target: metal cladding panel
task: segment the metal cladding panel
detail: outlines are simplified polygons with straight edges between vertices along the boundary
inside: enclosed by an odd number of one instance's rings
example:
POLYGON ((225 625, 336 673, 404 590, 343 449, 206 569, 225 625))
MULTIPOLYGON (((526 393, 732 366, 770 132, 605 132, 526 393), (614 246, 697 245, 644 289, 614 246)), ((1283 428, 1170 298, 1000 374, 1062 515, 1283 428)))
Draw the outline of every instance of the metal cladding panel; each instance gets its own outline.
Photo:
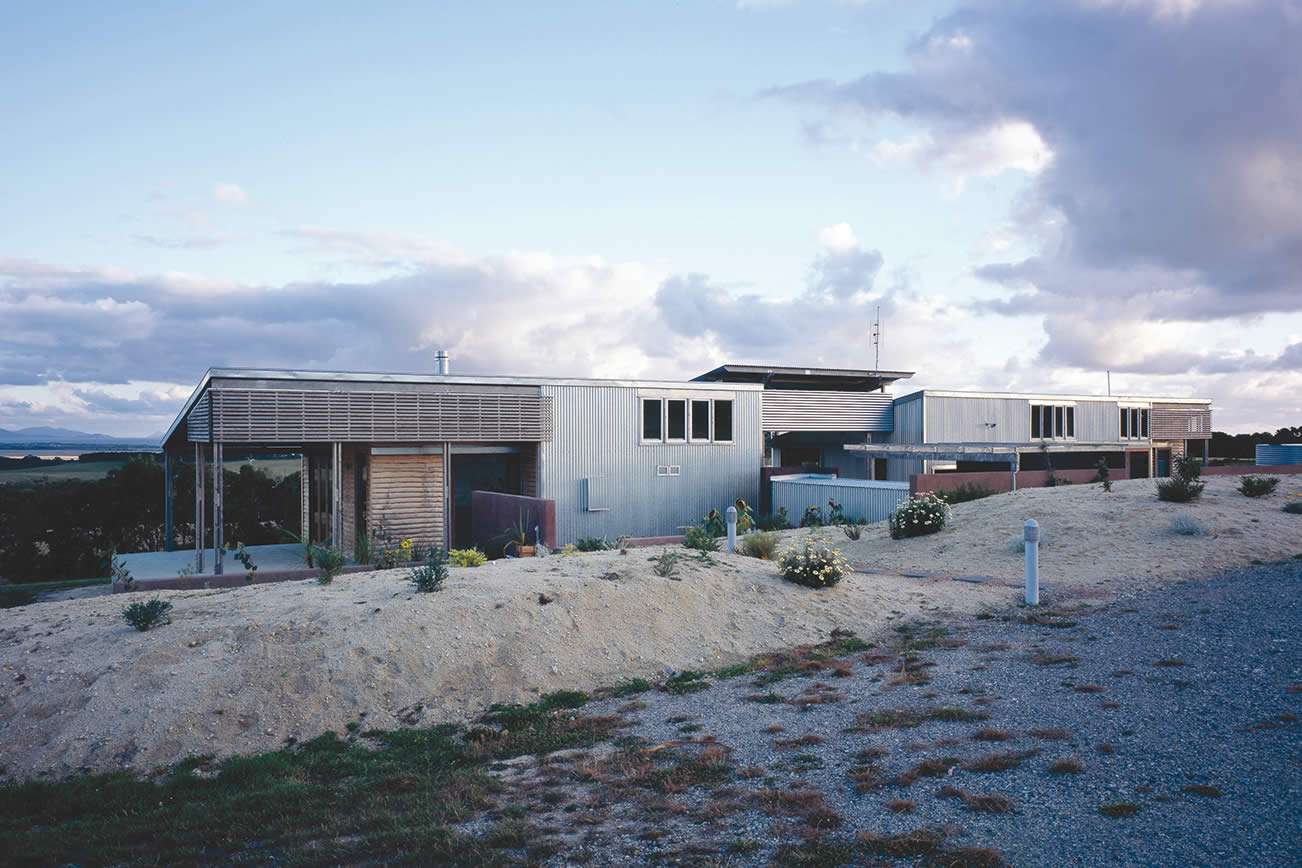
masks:
POLYGON ((762 417, 764 431, 891 431, 894 424, 891 396, 882 393, 788 390, 764 390, 762 417))
POLYGON ((1302 465, 1302 444, 1281 444, 1277 445, 1259 444, 1255 446, 1255 464, 1259 466, 1278 465, 1302 465))
POLYGON ((919 397, 911 400, 893 403, 893 430, 888 442, 897 443, 922 443, 924 436, 923 418, 925 398, 919 397))
POLYGON ((928 396, 924 399, 926 406, 926 443, 971 442, 1004 442, 1029 440, 1030 426, 1029 401, 1025 399, 928 396))
POLYGON ((639 388, 622 386, 542 386, 544 396, 551 400, 554 417, 553 439, 540 445, 540 497, 555 501, 557 542, 564 544, 582 537, 663 536, 679 534, 683 525, 694 524, 712 508, 723 510, 739 496, 752 504, 757 501, 762 457, 761 392, 755 390, 732 392, 722 383, 717 391, 733 399, 734 439, 732 443, 687 443, 642 445, 639 441, 638 418, 639 388), (587 512, 585 479, 604 476, 608 483, 607 510, 587 512), (678 476, 658 475, 658 468, 679 467, 678 476))
POLYGON ((1150 434, 1153 440, 1173 440, 1210 439, 1212 432, 1211 408, 1204 404, 1156 404, 1152 405, 1150 434))
POLYGON ((185 422, 187 440, 191 442, 201 442, 206 443, 211 441, 212 428, 211 423, 211 392, 204 394, 188 415, 185 422))
POLYGON ((884 521, 909 495, 907 482, 873 482, 859 481, 855 485, 843 480, 783 480, 775 478, 772 482, 774 511, 786 508, 789 522, 798 524, 806 509, 812 506, 827 512, 829 499, 841 505, 843 514, 851 519, 861 517, 870 522, 884 521))
POLYGON ((1075 412, 1076 422, 1076 441, 1106 443, 1112 442, 1122 443, 1120 437, 1119 404, 1115 401, 1091 401, 1077 403, 1075 412))
POLYGON ((284 443, 343 441, 363 442, 471 441, 476 442, 518 442, 545 441, 551 437, 552 419, 550 398, 525 394, 463 394, 447 393, 232 389, 212 389, 212 435, 217 442, 284 443))

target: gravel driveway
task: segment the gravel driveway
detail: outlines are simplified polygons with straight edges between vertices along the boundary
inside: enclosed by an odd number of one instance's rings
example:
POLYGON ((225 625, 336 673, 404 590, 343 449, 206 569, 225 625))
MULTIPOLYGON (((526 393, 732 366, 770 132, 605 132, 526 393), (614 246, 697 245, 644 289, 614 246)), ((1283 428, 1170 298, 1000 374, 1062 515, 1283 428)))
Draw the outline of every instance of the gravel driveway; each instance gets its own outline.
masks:
POLYGON ((1024 608, 946 623, 894 620, 898 641, 830 659, 805 658, 807 673, 760 683, 756 673, 709 680, 709 688, 681 695, 657 690, 588 704, 585 715, 620 715, 630 723, 616 745, 547 759, 520 758, 497 770, 508 789, 503 797, 560 847, 547 862, 706 864, 989 864, 996 856, 1015 866, 1192 865, 1294 866, 1302 863, 1302 635, 1302 560, 1233 571, 1083 611, 1043 614, 1053 603, 1051 590, 1038 610, 1024 608), (624 748, 680 742, 655 753, 660 763, 672 755, 679 785, 630 769, 624 748))

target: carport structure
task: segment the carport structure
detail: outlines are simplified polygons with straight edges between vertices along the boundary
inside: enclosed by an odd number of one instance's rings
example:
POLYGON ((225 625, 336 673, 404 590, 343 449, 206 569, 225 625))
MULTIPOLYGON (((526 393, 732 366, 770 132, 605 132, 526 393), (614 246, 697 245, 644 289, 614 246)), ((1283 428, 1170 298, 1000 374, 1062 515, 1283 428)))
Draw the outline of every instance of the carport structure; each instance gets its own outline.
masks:
POLYGON ((306 542, 331 542, 342 550, 351 552, 369 514, 395 535, 447 547, 456 503, 452 492, 453 456, 464 456, 465 475, 477 474, 476 487, 523 495, 536 494, 539 444, 552 439, 552 400, 534 384, 510 378, 458 378, 440 375, 209 369, 164 438, 166 550, 174 546, 174 493, 171 482, 173 464, 192 450, 195 464, 195 571, 204 573, 206 508, 210 500, 214 575, 223 572, 223 463, 226 451, 302 454, 301 537, 306 542), (499 489, 480 483, 487 473, 504 480, 499 489))

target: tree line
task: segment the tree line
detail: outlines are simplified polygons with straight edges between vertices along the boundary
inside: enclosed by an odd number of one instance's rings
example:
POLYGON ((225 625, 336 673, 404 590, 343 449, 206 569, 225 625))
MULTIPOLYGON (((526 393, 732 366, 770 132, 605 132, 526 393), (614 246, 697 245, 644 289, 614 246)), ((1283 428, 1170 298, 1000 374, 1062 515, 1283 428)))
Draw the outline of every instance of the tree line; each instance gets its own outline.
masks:
MULTIPOLYGON (((107 576, 111 553, 154 551, 164 549, 164 468, 158 455, 132 455, 124 466, 95 481, 66 480, 0 486, 0 579, 14 583, 107 576)), ((242 465, 238 471, 224 470, 224 511, 227 541, 254 545, 286 542, 279 528, 299 529, 300 473, 294 473, 278 481, 252 466, 242 465)), ((194 465, 176 462, 172 473, 175 493, 174 538, 177 548, 194 547, 194 465)), ((207 516, 206 534, 211 545, 211 515, 207 516)))
POLYGON ((1255 459, 1255 447, 1259 444, 1277 445, 1287 443, 1302 443, 1302 426, 1295 427, 1282 427, 1273 433, 1265 432, 1231 435, 1224 432, 1213 431, 1210 447, 1210 453, 1213 457, 1246 459, 1251 460, 1255 459))

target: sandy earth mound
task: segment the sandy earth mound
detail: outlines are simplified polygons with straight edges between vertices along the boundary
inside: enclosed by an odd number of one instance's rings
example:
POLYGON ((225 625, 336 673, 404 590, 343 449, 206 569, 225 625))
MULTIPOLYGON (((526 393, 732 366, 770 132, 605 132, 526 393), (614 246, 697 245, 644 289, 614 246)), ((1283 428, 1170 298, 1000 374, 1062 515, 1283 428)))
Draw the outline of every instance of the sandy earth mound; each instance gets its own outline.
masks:
MULTIPOLYGON (((719 667, 764 650, 823 640, 836 627, 877 636, 890 613, 939 615, 1007 607, 1018 602, 1023 560, 1007 546, 1029 516, 1041 522, 1047 543, 1042 551, 1043 602, 1057 604, 1157 588, 1174 578, 1302 553, 1302 517, 1282 513, 1283 494, 1252 501, 1234 492, 1237 477, 1210 478, 1201 502, 1191 505, 1161 504, 1148 480, 1118 482, 1110 494, 1085 486, 1021 491, 955 507, 953 526, 932 537, 892 542, 879 524, 852 543, 834 528, 813 533, 836 543, 855 565, 880 572, 857 573, 833 589, 813 591, 781 581, 773 564, 735 555, 714 555, 714 566, 684 557, 678 582, 655 575, 650 560, 660 549, 498 562, 476 569, 454 569, 442 593, 415 595, 402 570, 347 575, 326 587, 298 582, 215 591, 160 592, 175 607, 170 624, 139 634, 121 619, 122 596, 71 600, 0 611, 0 764, 9 778, 129 768, 146 772, 196 753, 224 755, 272 749, 354 723, 381 728, 461 719, 493 702, 528 702, 544 691, 591 688, 674 669, 719 667), (1190 513, 1211 529, 1209 537, 1181 537, 1169 532, 1171 515, 1190 513), (997 579, 976 585, 951 580, 973 574, 997 579)), ((796 530, 783 536, 796 541, 810 532, 796 530)))

